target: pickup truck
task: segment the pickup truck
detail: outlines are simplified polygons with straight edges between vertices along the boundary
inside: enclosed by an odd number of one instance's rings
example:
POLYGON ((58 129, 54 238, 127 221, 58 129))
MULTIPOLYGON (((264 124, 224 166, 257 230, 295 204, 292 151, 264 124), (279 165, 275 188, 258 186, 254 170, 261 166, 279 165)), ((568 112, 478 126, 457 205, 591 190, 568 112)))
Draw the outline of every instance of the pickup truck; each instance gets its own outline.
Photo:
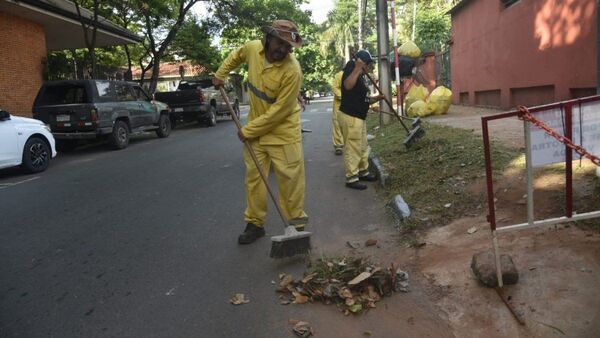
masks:
MULTIPOLYGON (((211 127, 217 125, 217 117, 230 115, 229 110, 222 97, 220 91, 215 89, 211 79, 203 79, 199 80, 189 80, 180 82, 176 91, 170 92, 155 92, 154 97, 158 100, 164 102, 169 105, 173 111, 171 122, 173 126, 178 122, 183 121, 197 121, 205 124, 211 127)), ((234 92, 231 86, 225 86, 229 101, 237 115, 239 116, 239 101, 234 92)))
POLYGON ((67 80, 46 82, 39 90, 33 106, 33 117, 49 125, 52 133, 57 142, 57 148, 62 151, 73 149, 79 140, 106 138, 115 149, 122 149, 128 146, 130 135, 142 133, 150 130, 155 131, 159 138, 164 138, 169 136, 171 130, 170 109, 166 104, 152 100, 144 90, 136 83, 120 81, 98 80, 67 80))

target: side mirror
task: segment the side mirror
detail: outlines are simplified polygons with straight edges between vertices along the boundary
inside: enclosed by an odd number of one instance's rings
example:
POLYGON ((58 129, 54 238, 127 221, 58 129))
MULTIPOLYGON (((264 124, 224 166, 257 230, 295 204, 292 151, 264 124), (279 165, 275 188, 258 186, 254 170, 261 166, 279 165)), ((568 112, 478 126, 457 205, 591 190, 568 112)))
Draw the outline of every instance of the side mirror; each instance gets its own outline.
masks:
POLYGON ((12 119, 10 117, 10 113, 6 111, 0 110, 0 121, 4 121, 12 119))

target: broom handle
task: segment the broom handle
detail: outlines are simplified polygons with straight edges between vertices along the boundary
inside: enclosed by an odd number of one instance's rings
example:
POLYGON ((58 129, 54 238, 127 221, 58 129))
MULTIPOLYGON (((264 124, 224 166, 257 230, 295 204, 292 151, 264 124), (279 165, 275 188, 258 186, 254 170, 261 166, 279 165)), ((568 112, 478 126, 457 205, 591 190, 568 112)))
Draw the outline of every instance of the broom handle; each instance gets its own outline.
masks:
MULTIPOLYGON (((268 183, 267 178, 263 170, 249 141, 247 139, 243 142, 247 148, 252 159, 264 183, 272 200, 276 207, 277 211, 283 222, 285 228, 289 225, 287 220, 284 215, 280 206, 273 192, 268 183)), ((224 100, 237 127, 238 131, 241 131, 242 127, 240 121, 232 107, 224 90, 222 86, 219 87, 222 96, 224 100)))
MULTIPOLYGON (((406 131, 407 133, 411 132, 409 130, 398 115, 392 104, 384 94, 384 100, 388 105, 398 120, 406 131)), ((373 85, 381 95, 383 95, 382 91, 368 73, 364 72, 364 73, 373 85)))

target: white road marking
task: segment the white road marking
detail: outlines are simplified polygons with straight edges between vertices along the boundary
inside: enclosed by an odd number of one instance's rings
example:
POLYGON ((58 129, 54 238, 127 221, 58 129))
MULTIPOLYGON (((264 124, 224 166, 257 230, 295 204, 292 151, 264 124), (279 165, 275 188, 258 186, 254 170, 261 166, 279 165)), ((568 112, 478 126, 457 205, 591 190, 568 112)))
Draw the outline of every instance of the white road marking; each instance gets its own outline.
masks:
POLYGON ((0 189, 8 188, 9 187, 24 183, 35 180, 40 178, 40 176, 36 176, 22 181, 6 183, 1 183, 0 185, 0 189))

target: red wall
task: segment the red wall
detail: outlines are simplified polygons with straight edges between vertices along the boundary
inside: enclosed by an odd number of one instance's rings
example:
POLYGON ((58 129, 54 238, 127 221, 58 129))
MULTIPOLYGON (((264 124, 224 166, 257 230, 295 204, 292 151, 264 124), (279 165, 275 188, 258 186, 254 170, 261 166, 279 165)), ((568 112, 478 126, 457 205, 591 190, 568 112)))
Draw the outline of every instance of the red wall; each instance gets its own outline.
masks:
POLYGON ((451 79, 454 103, 459 104, 499 106, 503 108, 509 108, 519 105, 536 105, 593 94, 596 87, 596 57, 597 51, 596 16, 596 0, 522 0, 505 9, 500 0, 471 0, 461 9, 452 14, 451 79))
POLYGON ((33 103, 39 89, 43 82, 43 61, 46 56, 46 46, 45 33, 42 26, 26 20, 0 12, 0 108, 15 115, 26 116, 31 116, 33 103))

